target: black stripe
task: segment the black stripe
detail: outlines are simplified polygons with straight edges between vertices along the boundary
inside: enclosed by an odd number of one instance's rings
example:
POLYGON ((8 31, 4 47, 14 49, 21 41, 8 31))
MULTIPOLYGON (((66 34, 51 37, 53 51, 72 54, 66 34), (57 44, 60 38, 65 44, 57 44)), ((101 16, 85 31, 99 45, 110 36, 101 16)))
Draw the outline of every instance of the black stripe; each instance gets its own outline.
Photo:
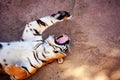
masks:
POLYGON ((21 40, 22 41, 24 41, 23 37, 21 40))
POLYGON ((6 44, 9 46, 10 44, 11 43, 6 44))
POLYGON ((27 67, 22 66, 22 68, 23 68, 30 74, 31 74, 27 68, 27 67))
POLYGON ((39 59, 38 53, 36 51, 36 57, 39 59))
POLYGON ((36 56, 38 60, 42 61, 44 63, 48 62, 47 61, 40 59, 37 52, 36 51, 36 56))
POLYGON ((41 63, 46 63, 48 61, 40 59, 39 60, 43 62, 41 63))
POLYGON ((53 50, 54 53, 58 53, 58 51, 55 51, 53 50))
POLYGON ((36 54, 33 50, 33 54, 35 59, 39 64, 39 62, 36 55, 37 53, 36 54))
POLYGON ((57 14, 53 14, 51 16, 53 17, 57 14))
POLYGON ((60 15, 60 16, 56 18, 59 20, 65 19, 64 18, 65 16, 60 15))
POLYGON ((42 35, 35 29, 32 29, 36 32, 32 35, 42 35))
POLYGON ((0 50, 3 46, 2 43, 1 45, 0 43, 0 50))
POLYGON ((39 43, 35 45, 34 49, 36 50, 39 46, 43 44, 44 43, 39 43))
POLYGON ((47 53, 46 49, 45 48, 43 49, 45 53, 47 53))
POLYGON ((54 49, 56 48, 51 44, 48 42, 49 45, 54 49))
POLYGON ((43 52, 42 55, 45 59, 46 57, 43 52))
POLYGON ((31 27, 29 30, 32 31, 31 27))
POLYGON ((61 52, 63 51, 60 47, 54 45, 52 46, 58 48, 62 51, 61 52))
POLYGON ((51 19, 51 23, 55 23, 52 21, 51 19))
POLYGON ((39 25, 42 24, 40 25, 47 26, 47 24, 41 20, 39 19, 37 20, 36 20, 39 25))
POLYGON ((32 67, 36 68, 31 62, 29 58, 27 56, 27 58, 29 62, 32 67))
POLYGON ((54 45, 52 45, 48 42, 49 45, 54 48, 54 49, 58 48, 62 51, 60 52, 64 51, 59 47, 54 45), (56 47, 57 48, 55 48, 55 47, 56 47))
POLYGON ((2 68, 2 64, 0 62, 0 68, 2 68))
POLYGON ((39 41, 43 42, 43 40, 35 40, 37 42, 41 42, 39 41))

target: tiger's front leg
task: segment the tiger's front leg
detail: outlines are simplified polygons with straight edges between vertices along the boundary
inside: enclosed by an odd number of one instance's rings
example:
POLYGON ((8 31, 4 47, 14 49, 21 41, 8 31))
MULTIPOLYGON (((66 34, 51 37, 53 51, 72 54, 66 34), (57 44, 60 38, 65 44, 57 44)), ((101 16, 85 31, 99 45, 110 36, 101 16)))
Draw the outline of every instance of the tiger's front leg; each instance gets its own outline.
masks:
MULTIPOLYGON (((10 74, 11 80, 22 80, 30 76, 30 72, 29 74, 25 69, 20 66, 16 65, 10 65, 5 67, 5 71, 9 76, 10 74)), ((34 72, 36 71, 35 69, 34 72)))
POLYGON ((37 41, 35 40, 39 41, 42 40, 42 33, 49 27, 55 24, 55 23, 70 19, 71 17, 70 13, 66 11, 58 11, 58 12, 49 16, 46 16, 38 19, 34 21, 30 22, 27 24, 26 25, 24 31, 23 30, 22 40, 26 40, 24 41, 29 40, 33 40, 37 41))

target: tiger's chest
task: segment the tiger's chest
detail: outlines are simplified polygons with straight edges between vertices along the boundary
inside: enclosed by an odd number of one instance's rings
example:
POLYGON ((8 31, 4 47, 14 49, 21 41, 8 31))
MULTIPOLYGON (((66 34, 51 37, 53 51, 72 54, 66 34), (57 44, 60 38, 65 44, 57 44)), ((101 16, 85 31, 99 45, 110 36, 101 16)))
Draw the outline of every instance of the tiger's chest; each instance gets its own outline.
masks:
POLYGON ((12 65, 10 64, 14 65, 15 64, 20 65, 24 64, 25 61, 29 61, 27 60, 28 58, 32 60, 32 62, 35 62, 34 50, 35 44, 31 42, 12 42, 14 43, 9 43, 9 45, 5 43, 1 43, 2 45, 2 49, 0 51, 0 55, 1 59, 0 57, 0 63, 3 64, 12 65))

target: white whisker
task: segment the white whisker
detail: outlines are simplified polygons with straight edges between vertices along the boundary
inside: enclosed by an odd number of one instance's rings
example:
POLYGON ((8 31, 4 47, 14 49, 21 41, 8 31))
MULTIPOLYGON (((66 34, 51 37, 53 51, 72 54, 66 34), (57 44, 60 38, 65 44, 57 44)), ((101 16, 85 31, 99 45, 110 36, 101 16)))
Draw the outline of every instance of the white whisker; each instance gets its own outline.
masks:
POLYGON ((69 45, 67 45, 69 53, 72 54, 71 50, 69 45))

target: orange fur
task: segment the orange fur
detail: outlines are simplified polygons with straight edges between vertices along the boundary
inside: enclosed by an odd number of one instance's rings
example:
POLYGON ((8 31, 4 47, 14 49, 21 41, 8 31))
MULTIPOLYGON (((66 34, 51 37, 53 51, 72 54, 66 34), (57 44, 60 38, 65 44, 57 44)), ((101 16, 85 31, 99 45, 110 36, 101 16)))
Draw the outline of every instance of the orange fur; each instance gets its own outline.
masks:
POLYGON ((5 72, 11 76, 15 76, 17 80, 18 79, 23 79, 29 76, 30 76, 22 67, 18 66, 10 65, 12 66, 8 66, 5 68, 5 72))
POLYGON ((64 20, 68 20, 68 17, 64 17, 64 20))
POLYGON ((59 53, 56 55, 56 59, 59 59, 65 57, 63 54, 59 53))

